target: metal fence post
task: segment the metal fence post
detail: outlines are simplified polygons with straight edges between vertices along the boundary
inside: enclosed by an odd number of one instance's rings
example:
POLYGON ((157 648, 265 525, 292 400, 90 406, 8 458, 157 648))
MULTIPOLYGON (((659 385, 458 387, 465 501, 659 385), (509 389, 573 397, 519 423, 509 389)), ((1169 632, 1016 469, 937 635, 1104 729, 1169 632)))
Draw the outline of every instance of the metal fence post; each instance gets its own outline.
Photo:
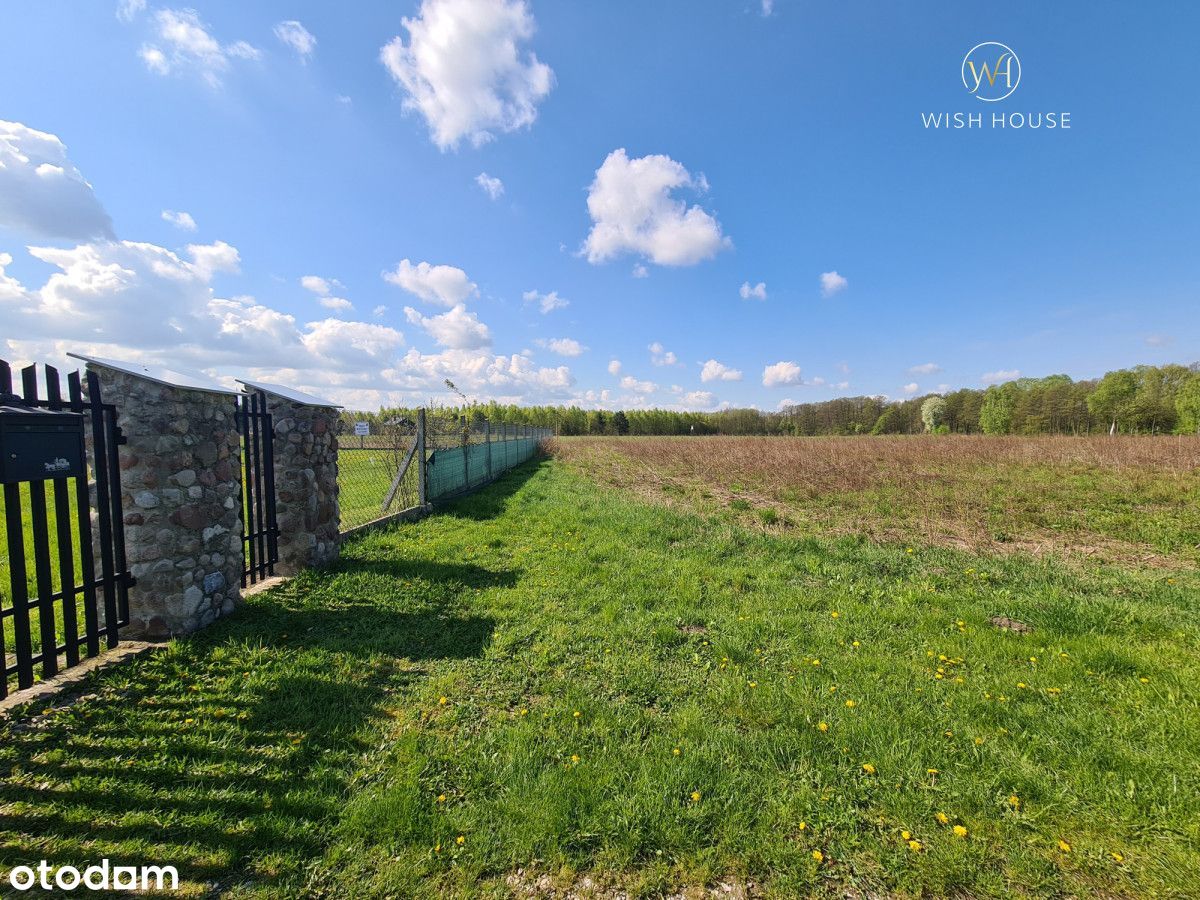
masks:
POLYGON ((490 420, 485 419, 484 424, 484 438, 486 445, 486 455, 487 477, 489 482, 492 478, 492 456, 491 437, 490 420))
POLYGON ((417 415, 417 451, 419 456, 418 475, 418 504, 423 507, 427 504, 426 439, 426 412, 425 408, 419 408, 417 415))

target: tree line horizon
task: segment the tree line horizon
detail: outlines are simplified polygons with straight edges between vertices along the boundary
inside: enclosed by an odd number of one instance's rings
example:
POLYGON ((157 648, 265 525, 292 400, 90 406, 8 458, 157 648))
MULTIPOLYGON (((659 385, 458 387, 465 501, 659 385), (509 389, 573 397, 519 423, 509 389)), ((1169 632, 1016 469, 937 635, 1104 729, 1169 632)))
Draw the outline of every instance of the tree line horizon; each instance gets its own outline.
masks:
MULTIPOLYGON (((899 400, 865 395, 794 404, 773 412, 738 407, 709 412, 691 412, 659 408, 620 410, 585 409, 579 406, 545 405, 524 406, 484 401, 437 408, 436 415, 480 423, 485 421, 553 428, 558 435, 781 435, 802 436, 941 433, 946 434, 1029 435, 1056 434, 1200 434, 1200 362, 1191 364, 1143 365, 1108 372, 1101 378, 1076 381, 1066 374, 1019 378, 984 388, 964 388, 942 394, 932 392, 899 400)), ((373 430, 390 422, 415 419, 414 408, 388 407, 375 412, 343 412, 349 433, 352 421, 371 421, 373 430)))

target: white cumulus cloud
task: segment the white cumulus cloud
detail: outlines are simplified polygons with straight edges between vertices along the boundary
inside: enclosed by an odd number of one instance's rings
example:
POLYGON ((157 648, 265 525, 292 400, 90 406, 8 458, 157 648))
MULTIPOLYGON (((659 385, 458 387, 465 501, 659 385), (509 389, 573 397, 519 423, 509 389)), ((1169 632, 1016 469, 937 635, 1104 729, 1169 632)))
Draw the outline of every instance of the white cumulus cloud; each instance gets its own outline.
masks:
POLYGON ((710 359, 703 364, 701 371, 701 381, 705 383, 715 381, 741 381, 744 374, 739 370, 727 366, 714 359, 710 359))
POLYGON ((433 302, 452 308, 478 293, 477 285, 470 281, 464 270, 448 265, 433 265, 423 262, 413 265, 407 258, 400 261, 393 271, 382 273, 385 280, 428 302, 433 302))
POLYGON ((433 316, 425 316, 411 307, 405 307, 406 318, 412 324, 420 326, 439 344, 447 348, 463 350, 477 349, 488 346, 491 342, 490 329, 473 314, 467 311, 464 305, 458 304, 446 313, 433 316))
POLYGON ((218 240, 211 244, 203 245, 193 244, 186 247, 193 259, 195 267, 205 280, 211 279, 212 275, 218 272, 234 274, 240 272, 240 255, 236 248, 223 241, 218 240))
POLYGON ((658 389, 658 385, 650 381, 642 381, 630 376, 626 376, 621 379, 620 384, 622 388, 628 390, 641 394, 648 394, 653 393, 658 389))
POLYGON ((836 271, 821 273, 820 278, 821 289, 823 297, 830 297, 844 290, 848 287, 848 280, 836 271))
POLYGON ((485 172, 481 172, 476 176, 475 181, 480 187, 492 200, 496 200, 504 194, 504 185, 501 179, 497 177, 490 176, 485 172))
POLYGON ((552 338, 550 339, 539 339, 535 341, 538 345, 564 357, 579 357, 587 348, 574 339, 568 338, 552 338))
POLYGON ((1000 370, 984 373, 981 377, 981 382, 985 384, 994 384, 1014 380, 1020 378, 1021 374, 1020 370, 1015 368, 1010 370, 1000 370))
POLYGON ((295 51, 302 61, 306 62, 316 48, 317 40, 299 21, 293 20, 280 21, 274 28, 274 34, 280 41, 295 51))
POLYGON ((66 147, 56 135, 35 130, 16 122, 0 121, 0 226, 37 238, 78 240, 115 237, 111 220, 95 196, 92 187, 68 158, 66 147))
POLYGON ((909 373, 914 374, 934 374, 942 371, 942 366, 932 362, 928 362, 923 364, 915 365, 909 368, 909 373))
POLYGON ((558 309, 564 308, 569 305, 569 301, 559 296, 555 290, 543 295, 535 289, 523 292, 522 296, 525 303, 537 305, 543 315, 558 309))
POLYGON ((198 227, 193 217, 188 212, 169 210, 163 210, 160 217, 165 221, 184 231, 194 232, 198 227))
POLYGON ((763 368, 762 383, 765 387, 772 387, 786 385, 802 384, 802 373, 800 367, 791 361, 781 361, 763 368))
POLYGON ((608 364, 607 369, 610 374, 614 376, 619 375, 622 369, 622 363, 616 359, 612 359, 608 364))
POLYGON ((648 345, 648 350, 650 351, 652 364, 658 366, 668 366, 675 365, 678 361, 675 353, 667 350, 660 342, 655 342, 648 345))
POLYGON ((510 132, 533 124, 539 103, 549 94, 554 82, 553 70, 521 47, 532 38, 536 23, 524 0, 423 0, 417 16, 401 20, 409 40, 397 35, 381 49, 380 59, 405 94, 404 108, 419 112, 427 122, 433 142, 443 150, 455 147, 465 138, 477 147, 493 138, 495 132, 510 132))
POLYGON ((754 299, 763 300, 767 300, 767 291, 765 282, 760 282, 753 286, 748 281, 743 283, 739 291, 740 297, 744 300, 754 299))
POLYGON ((914 382, 904 385, 902 389, 904 394, 910 396, 917 393, 919 390, 919 384, 914 382))
POLYGON ((587 205, 593 224, 583 248, 590 263, 597 264, 627 252, 640 255, 659 265, 670 266, 692 265, 710 258, 731 245, 714 216, 697 205, 688 206, 684 200, 675 198, 672 192, 682 188, 703 192, 708 186, 702 176, 693 177, 684 166, 665 155, 652 155, 630 160, 623 148, 612 151, 596 173, 589 190, 587 205))
POLYGON ((255 60, 261 57, 261 51, 243 40, 223 45, 211 33, 195 11, 190 9, 160 9, 154 15, 155 42, 145 43, 139 53, 147 67, 155 73, 165 75, 177 72, 194 72, 211 86, 220 87, 222 74, 229 69, 231 58, 255 60))

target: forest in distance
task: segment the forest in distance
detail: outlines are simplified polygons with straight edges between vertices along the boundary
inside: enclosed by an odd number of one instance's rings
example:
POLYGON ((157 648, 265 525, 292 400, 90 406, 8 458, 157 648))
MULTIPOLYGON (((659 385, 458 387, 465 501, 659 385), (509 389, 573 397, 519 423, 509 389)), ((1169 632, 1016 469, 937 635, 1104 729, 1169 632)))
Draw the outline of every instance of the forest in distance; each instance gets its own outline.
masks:
MULTIPOLYGON (((553 428, 561 436, 596 435, 779 435, 802 436, 941 433, 948 434, 1031 435, 1050 434, 1083 435, 1102 433, 1137 434, 1200 434, 1200 364, 1143 365, 1106 373, 1101 379, 1075 380, 1063 373, 1040 378, 1020 378, 980 389, 965 388, 941 394, 928 393, 900 400, 879 396, 855 396, 786 406, 776 412, 736 407, 708 412, 657 408, 616 410, 586 409, 576 406, 524 406, 486 402, 438 408, 439 416, 553 428)), ((399 419, 412 420, 415 410, 385 407, 377 412, 344 412, 348 432, 353 421, 369 421, 376 428, 399 419)))

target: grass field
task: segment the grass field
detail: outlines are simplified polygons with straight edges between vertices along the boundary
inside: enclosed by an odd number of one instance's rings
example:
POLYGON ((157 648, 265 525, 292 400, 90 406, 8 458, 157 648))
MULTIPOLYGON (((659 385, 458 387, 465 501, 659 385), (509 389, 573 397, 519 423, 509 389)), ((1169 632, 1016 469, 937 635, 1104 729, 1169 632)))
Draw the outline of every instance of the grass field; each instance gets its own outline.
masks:
POLYGON ((916 541, 977 551, 1072 554, 1125 563, 1194 567, 1200 563, 1200 437, 1119 437, 943 437, 803 438, 572 438, 558 441, 555 454, 603 483, 624 487, 650 500, 710 511, 725 509, 747 513, 745 519, 800 534, 865 535, 883 541, 916 541))
POLYGON ((81 700, 33 710, 0 726, 0 865, 114 859, 178 864, 194 896, 267 897, 551 896, 554 888, 651 896, 723 885, 769 896, 1190 897, 1200 895, 1200 581, 1185 552, 1156 551, 1173 565, 971 551, 942 540, 874 541, 764 523, 759 513, 685 492, 655 504, 584 475, 580 458, 530 464, 422 522, 369 533, 347 544, 341 563, 249 600, 242 612, 198 635, 88 680, 81 700), (1032 627, 1026 635, 991 625, 1001 614, 1032 627))

